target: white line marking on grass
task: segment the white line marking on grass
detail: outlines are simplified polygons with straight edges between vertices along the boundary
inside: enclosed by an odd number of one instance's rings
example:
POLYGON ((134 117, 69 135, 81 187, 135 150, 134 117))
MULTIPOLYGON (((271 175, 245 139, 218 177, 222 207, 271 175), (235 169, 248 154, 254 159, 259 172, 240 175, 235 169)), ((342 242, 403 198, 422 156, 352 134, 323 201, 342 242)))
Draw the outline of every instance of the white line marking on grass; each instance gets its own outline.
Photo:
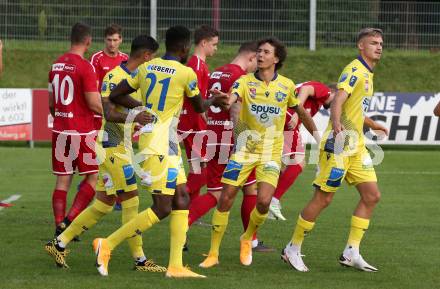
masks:
MULTIPOLYGON (((21 198, 21 195, 17 194, 13 195, 12 195, 8 198, 0 201, 0 203, 10 204, 11 203, 21 198)), ((4 209, 6 207, 0 207, 0 211, 4 209)))

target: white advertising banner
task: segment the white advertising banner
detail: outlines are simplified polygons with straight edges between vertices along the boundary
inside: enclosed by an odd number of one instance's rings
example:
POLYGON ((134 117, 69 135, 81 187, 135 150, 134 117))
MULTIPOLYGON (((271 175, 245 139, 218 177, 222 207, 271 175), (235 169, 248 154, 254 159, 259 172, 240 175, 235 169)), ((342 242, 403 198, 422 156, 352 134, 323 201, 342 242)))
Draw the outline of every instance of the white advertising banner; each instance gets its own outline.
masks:
MULTIPOLYGON (((433 110, 440 100, 440 93, 413 93, 387 92, 381 93, 376 93, 371 101, 366 115, 388 128, 389 132, 389 136, 378 140, 373 135, 372 139, 380 144, 428 145, 440 145, 440 122, 439 118, 433 115, 433 110)), ((320 132, 325 131, 329 120, 329 111, 323 109, 315 115, 314 120, 320 132)), ((309 143, 312 142, 312 138, 302 125, 301 130, 302 137, 309 143)))
POLYGON ((21 124, 31 123, 32 117, 32 89, 11 89, 0 89, 0 126, 7 126, 21 124))

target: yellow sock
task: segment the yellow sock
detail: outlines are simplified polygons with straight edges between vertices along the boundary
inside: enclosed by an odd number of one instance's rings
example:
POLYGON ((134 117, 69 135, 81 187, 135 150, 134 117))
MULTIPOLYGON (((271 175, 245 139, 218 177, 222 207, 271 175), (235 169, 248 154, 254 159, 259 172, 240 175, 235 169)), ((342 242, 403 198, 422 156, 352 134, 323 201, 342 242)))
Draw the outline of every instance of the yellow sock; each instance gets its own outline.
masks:
POLYGON ((228 224, 229 212, 220 212, 216 209, 215 208, 212 218, 211 244, 209 255, 215 256, 219 257, 219 250, 223 236, 226 230, 228 224))
POLYGON ((369 220, 355 216, 352 216, 351 223, 351 227, 348 239, 347 245, 352 247, 359 248, 360 243, 366 230, 368 229, 369 225, 369 220))
POLYGON ((87 208, 77 216, 74 220, 67 228, 63 233, 58 236, 58 240, 60 240, 65 246, 76 236, 78 236, 95 225, 103 216, 107 214, 113 210, 113 206, 110 206, 96 199, 92 205, 87 208))
POLYGON ((132 220, 125 224, 109 236, 107 239, 110 250, 112 250, 125 240, 125 239, 139 235, 160 221, 153 211, 149 208, 136 215, 132 220))
POLYGON ((170 246, 169 267, 178 268, 183 268, 182 253, 183 248, 186 238, 186 233, 188 229, 188 220, 189 210, 173 210, 170 215, 170 246))
POLYGON ((253 234, 257 231, 258 227, 262 225, 267 217, 268 213, 262 214, 255 208, 251 211, 249 223, 247 228, 243 235, 240 237, 244 240, 252 240, 253 234))
MULTIPOLYGON (((138 213, 139 201, 139 197, 137 196, 121 202, 122 210, 122 224, 126 224, 128 222, 132 219, 135 218, 138 213)), ((127 240, 133 258, 137 258, 145 256, 142 246, 143 244, 142 237, 141 235, 137 235, 127 240)))
POLYGON ((297 222, 291 241, 292 244, 299 246, 301 246, 302 243, 304 239, 305 235, 313 229, 315 223, 304 220, 300 214, 297 221, 297 222))

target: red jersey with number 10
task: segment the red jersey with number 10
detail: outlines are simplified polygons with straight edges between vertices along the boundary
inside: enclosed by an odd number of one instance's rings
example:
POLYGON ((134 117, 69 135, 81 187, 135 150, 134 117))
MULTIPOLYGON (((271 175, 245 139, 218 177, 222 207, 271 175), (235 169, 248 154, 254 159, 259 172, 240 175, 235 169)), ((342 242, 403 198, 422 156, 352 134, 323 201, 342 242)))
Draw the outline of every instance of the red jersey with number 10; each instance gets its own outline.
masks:
POLYGON ((55 111, 54 116, 54 120, 53 131, 58 132, 63 132, 68 130, 77 132, 64 132, 68 134, 86 134, 94 131, 94 113, 88 106, 85 97, 85 92, 98 92, 95 72, 93 67, 87 60, 76 54, 66 53, 57 59, 53 64, 49 74, 49 92, 52 92, 55 111))
MULTIPOLYGON (((192 130, 195 132, 198 131, 202 131, 206 130, 206 122, 200 113, 195 112, 188 98, 184 98, 184 101, 181 114, 180 119, 178 126, 178 130, 181 132, 188 132, 192 130)), ((202 99, 207 99, 207 93, 209 77, 209 70, 207 64, 201 59, 198 56, 194 55, 188 60, 187 66, 193 69, 197 76, 198 86, 202 99)))

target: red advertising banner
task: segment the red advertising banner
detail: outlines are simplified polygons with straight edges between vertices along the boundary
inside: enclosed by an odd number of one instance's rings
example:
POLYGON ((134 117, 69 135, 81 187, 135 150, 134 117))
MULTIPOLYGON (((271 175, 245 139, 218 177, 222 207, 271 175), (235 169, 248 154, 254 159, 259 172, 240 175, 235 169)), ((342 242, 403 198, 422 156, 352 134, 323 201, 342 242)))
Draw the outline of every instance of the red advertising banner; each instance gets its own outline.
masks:
POLYGON ((31 124, 18 124, 20 125, 0 126, 0 141, 10 140, 15 141, 26 141, 31 140, 31 124))
POLYGON ((48 103, 48 89, 37 89, 33 90, 32 97, 33 101, 32 116, 32 140, 37 141, 51 141, 51 131, 53 123, 53 119, 49 112, 48 103))

